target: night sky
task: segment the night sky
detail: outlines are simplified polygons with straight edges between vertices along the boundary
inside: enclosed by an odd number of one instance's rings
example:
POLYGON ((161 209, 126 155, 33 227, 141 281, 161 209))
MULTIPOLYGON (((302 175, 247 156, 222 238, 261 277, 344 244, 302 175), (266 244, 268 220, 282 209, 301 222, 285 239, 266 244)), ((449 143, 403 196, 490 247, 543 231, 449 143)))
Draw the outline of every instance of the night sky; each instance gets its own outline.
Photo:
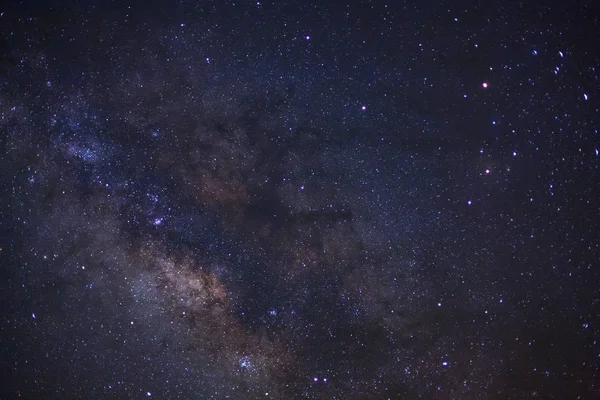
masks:
POLYGON ((11 2, 0 7, 0 399, 600 399, 600 101, 600 14, 590 1, 360 1, 346 2, 245 0, 124 2, 11 2))

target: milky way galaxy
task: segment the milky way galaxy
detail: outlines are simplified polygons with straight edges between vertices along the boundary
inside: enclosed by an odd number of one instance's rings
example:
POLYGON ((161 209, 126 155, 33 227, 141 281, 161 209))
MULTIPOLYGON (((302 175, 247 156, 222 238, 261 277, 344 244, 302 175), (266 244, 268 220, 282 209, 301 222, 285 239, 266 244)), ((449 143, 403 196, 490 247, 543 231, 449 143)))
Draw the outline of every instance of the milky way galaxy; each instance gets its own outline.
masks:
POLYGON ((598 76, 600 59, 592 41, 600 27, 591 6, 538 5, 528 2, 509 4, 359 1, 347 2, 87 2, 58 6, 13 4, 0 9, 0 297, 2 304, 0 331, 0 398, 229 399, 600 399, 599 198, 598 76))

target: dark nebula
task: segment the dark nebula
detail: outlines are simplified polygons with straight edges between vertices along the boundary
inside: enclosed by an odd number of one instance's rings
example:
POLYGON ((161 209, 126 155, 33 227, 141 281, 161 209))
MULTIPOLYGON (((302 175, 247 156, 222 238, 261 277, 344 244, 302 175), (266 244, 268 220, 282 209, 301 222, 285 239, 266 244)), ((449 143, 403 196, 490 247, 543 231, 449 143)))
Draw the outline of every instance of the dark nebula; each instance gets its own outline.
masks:
POLYGON ((0 339, 0 399, 600 399, 600 185, 598 12, 593 2, 439 2, 183 1, 165 2, 11 2, 0 7, 0 339))

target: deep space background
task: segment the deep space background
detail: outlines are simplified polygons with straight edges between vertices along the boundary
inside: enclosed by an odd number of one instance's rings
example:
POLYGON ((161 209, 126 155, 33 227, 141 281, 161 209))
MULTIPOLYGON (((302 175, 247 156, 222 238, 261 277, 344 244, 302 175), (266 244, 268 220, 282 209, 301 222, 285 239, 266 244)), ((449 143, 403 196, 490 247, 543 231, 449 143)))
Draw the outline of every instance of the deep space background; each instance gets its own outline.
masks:
POLYGON ((0 398, 50 399, 600 399, 600 177, 599 136, 600 14, 592 1, 266 1, 210 1, 7 2, 0 7, 0 398))

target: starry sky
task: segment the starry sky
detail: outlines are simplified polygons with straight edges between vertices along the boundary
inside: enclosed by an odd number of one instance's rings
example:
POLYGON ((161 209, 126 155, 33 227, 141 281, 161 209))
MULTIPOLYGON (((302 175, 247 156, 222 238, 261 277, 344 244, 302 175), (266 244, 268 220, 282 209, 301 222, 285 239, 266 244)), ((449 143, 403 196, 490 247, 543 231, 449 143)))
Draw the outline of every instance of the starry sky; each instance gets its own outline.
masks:
POLYGON ((600 52, 596 49, 600 20, 592 2, 580 1, 276 1, 127 1, 12 2, 0 8, 0 354, 1 398, 234 399, 600 399, 600 214, 599 99, 600 52))

